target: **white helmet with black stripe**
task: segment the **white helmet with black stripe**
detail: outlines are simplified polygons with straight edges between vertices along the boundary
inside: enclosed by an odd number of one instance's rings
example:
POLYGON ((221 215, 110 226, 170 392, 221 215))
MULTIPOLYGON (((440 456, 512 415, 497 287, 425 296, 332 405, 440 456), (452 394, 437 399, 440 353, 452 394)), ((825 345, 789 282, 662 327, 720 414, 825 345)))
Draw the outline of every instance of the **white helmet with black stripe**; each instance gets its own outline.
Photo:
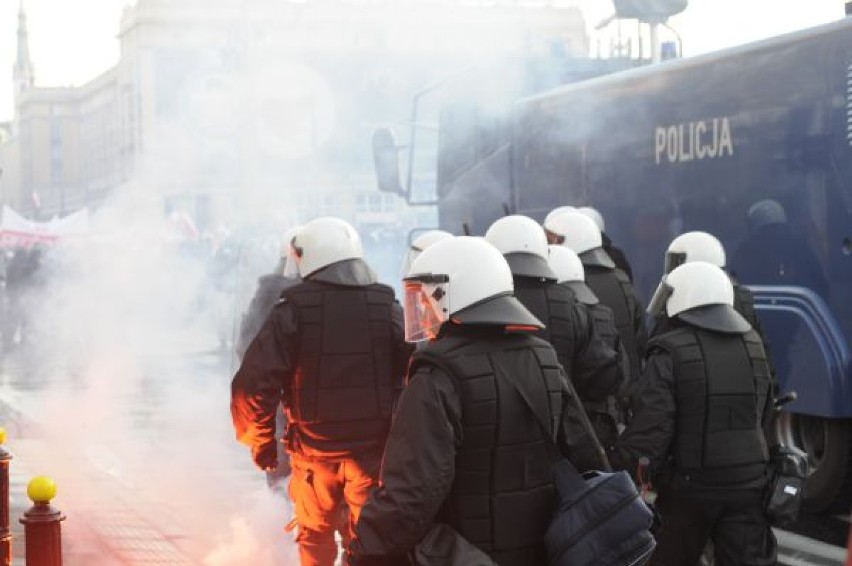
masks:
POLYGON ((724 248, 719 240, 709 233, 701 231, 692 231, 680 235, 671 242, 666 252, 664 268, 664 273, 669 273, 681 264, 697 261, 703 261, 724 269, 726 263, 726 256, 724 248))
POLYGON ((333 217, 323 217, 312 220, 300 228, 291 242, 299 273, 302 278, 306 278, 327 266, 346 260, 363 258, 363 250, 360 238, 356 230, 348 223, 341 219, 333 217))

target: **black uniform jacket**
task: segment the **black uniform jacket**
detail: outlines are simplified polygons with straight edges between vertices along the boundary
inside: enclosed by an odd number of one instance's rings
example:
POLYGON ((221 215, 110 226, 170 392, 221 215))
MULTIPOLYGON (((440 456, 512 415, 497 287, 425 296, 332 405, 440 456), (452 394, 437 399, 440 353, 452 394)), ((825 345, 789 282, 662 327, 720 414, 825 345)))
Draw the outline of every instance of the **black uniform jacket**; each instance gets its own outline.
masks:
POLYGON ((660 469, 667 456, 674 438, 676 419, 675 382, 671 355, 663 350, 654 350, 647 358, 640 387, 633 397, 633 418, 619 440, 613 452, 608 455, 614 469, 623 469, 635 475, 637 462, 643 456, 648 457, 653 469, 660 469))
MULTIPOLYGON (((296 367, 298 326, 295 308, 284 300, 275 306, 258 334, 249 346, 231 385, 231 409, 232 419, 238 441, 250 447, 254 453, 276 444, 275 415, 284 394, 290 387, 296 367)), ((376 282, 375 274, 362 260, 351 260, 332 265, 310 276, 311 280, 341 285, 364 286, 376 282)), ((395 356, 399 371, 403 371, 411 352, 411 346, 404 342, 403 315, 401 307, 395 303, 393 312, 395 341, 399 346, 395 356)))
POLYGON ((239 336, 235 348, 239 360, 243 358, 250 343, 257 335, 284 290, 289 287, 298 283, 298 279, 291 278, 275 273, 271 273, 262 276, 258 279, 258 283, 255 293, 241 322, 239 336))
MULTIPOLYGON (((672 355, 664 350, 655 348, 649 353, 640 386, 633 399, 633 418, 608 457, 613 468, 627 471, 635 476, 639 459, 644 456, 648 458, 652 471, 667 473, 667 459, 670 453, 676 432, 677 413, 676 386, 672 355)), ((771 403, 767 403, 761 419, 764 424, 772 417, 771 403)))
MULTIPOLYGON (((386 445, 380 479, 380 486, 363 508, 356 529, 356 538, 351 547, 354 555, 372 559, 358 563, 391 564, 395 561, 383 561, 378 557, 403 557, 429 532, 453 485, 457 452, 463 442, 461 404, 453 379, 435 366, 421 366, 410 379, 400 397, 386 445)), ((581 470, 607 469, 608 465, 596 439, 585 423, 585 412, 567 380, 558 440, 561 451, 581 470)))

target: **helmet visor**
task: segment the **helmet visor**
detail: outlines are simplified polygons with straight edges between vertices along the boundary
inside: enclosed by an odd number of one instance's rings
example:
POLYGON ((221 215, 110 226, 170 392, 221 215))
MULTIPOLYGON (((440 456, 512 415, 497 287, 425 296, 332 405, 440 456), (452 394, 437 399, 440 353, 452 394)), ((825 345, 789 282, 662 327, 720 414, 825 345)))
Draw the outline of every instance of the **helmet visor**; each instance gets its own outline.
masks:
POLYGON ((657 288, 648 305, 646 312, 650 315, 655 316, 665 315, 665 309, 668 298, 672 295, 673 289, 666 281, 666 277, 664 276, 657 288))
POLYGON ((404 301, 405 341, 410 342, 417 342, 435 339, 441 327, 449 318, 448 309, 443 306, 445 298, 448 292, 446 282, 437 285, 414 280, 404 281, 404 301))
POLYGON ((688 255, 684 252, 667 252, 665 256, 664 273, 667 274, 671 273, 674 269, 685 263, 688 255))

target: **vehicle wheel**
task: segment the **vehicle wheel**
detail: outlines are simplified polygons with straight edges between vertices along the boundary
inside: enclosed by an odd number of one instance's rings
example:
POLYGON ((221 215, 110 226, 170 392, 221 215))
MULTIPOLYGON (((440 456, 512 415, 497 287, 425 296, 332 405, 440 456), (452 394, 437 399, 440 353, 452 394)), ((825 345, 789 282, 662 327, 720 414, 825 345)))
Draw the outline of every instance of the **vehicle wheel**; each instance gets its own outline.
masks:
POLYGON ((806 455, 810 470, 805 486, 803 506, 805 511, 818 514, 827 512, 842 511, 847 512, 852 498, 852 421, 841 419, 832 419, 784 412, 778 415, 775 428, 777 442, 789 449, 798 451, 806 455))

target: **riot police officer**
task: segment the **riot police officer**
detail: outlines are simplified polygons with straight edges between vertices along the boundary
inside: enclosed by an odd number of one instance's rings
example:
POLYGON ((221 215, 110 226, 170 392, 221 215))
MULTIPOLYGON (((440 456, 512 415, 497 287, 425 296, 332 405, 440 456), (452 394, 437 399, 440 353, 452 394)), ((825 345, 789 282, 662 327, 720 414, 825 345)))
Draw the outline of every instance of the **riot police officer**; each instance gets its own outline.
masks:
POLYGON ((605 227, 605 221, 601 213, 593 207, 586 206, 577 208, 577 212, 585 215, 594 221, 601 233, 602 241, 602 245, 608 256, 612 259, 616 266, 624 272, 632 282, 633 278, 632 270, 625 254, 621 249, 614 245, 611 239, 606 232, 605 227))
MULTIPOLYGON (((692 231, 680 235, 673 240, 667 250, 664 263, 664 274, 668 274, 679 265, 694 261, 705 261, 725 270, 726 264, 726 252, 720 241, 711 234, 700 231, 692 231)), ((754 304, 753 294, 746 286, 742 285, 729 273, 734 292, 734 308, 750 325, 762 339, 772 381, 773 396, 777 396, 779 392, 776 369, 767 339, 759 320, 754 304)), ((661 313, 655 317, 651 333, 652 337, 669 330, 669 318, 661 313)), ((771 433, 774 429, 777 412, 772 412, 773 418, 766 423, 766 432, 771 433)), ((785 347, 781 352, 787 352, 785 347)))
POLYGON ((503 254, 512 272, 515 296, 531 313, 544 323, 545 327, 537 334, 552 345, 575 388, 590 394, 594 389, 609 391, 617 388, 624 378, 619 358, 619 351, 596 334, 592 316, 577 300, 572 290, 568 287, 557 284, 557 277, 548 264, 549 250, 545 233, 535 221, 525 216, 511 215, 499 219, 490 226, 484 237, 503 254))
POLYGON ((627 366, 627 356, 614 322, 614 317, 610 308, 602 304, 585 282, 584 269, 578 256, 571 250, 563 246, 550 245, 548 263, 557 277, 557 283, 570 289, 576 298, 581 309, 585 310, 592 321, 595 335, 610 349, 618 354, 622 377, 621 381, 611 382, 594 379, 587 380, 575 379, 573 383, 600 440, 605 447, 612 448, 621 429, 626 425, 628 408, 627 394, 629 370, 627 366))
POLYGON ((513 297, 512 273, 501 254, 481 238, 459 237, 435 243, 415 261, 405 282, 406 335, 409 340, 428 340, 428 345, 413 355, 408 383, 399 400, 383 461, 380 485, 362 510, 351 549, 351 565, 399 565, 436 522, 446 524, 502 566, 523 566, 546 563, 543 535, 553 512, 555 494, 550 473, 553 441, 580 470, 597 469, 607 464, 570 383, 565 378, 552 347, 532 333, 543 325, 513 297))
POLYGON ((601 301, 612 309, 618 331, 628 355, 631 375, 634 380, 639 376, 647 339, 647 333, 644 326, 644 312, 632 284, 626 274, 615 266, 612 260, 603 249, 601 233, 595 222, 586 216, 576 211, 569 211, 554 215, 546 220, 545 229, 558 244, 566 246, 577 254, 583 263, 587 284, 601 301))
POLYGON ((293 252, 302 282, 287 289, 248 350, 232 382, 231 411, 238 440, 251 447, 253 460, 263 470, 276 465, 275 412, 280 400, 286 408, 288 424, 287 447, 293 467, 288 491, 293 501, 299 530, 297 538, 302 566, 332 566, 338 553, 334 535, 343 501, 349 508, 349 526, 339 530, 345 542, 351 537, 351 528, 377 479, 381 454, 390 424, 393 405, 401 387, 410 349, 404 341, 401 309, 395 301, 392 289, 376 282, 374 273, 363 260, 362 246, 356 231, 342 219, 319 218, 304 225, 292 240, 293 252))
POLYGON ((670 321, 670 330, 650 340, 645 373, 639 393, 635 398, 633 419, 610 455, 614 467, 633 471, 642 457, 650 459, 658 494, 656 506, 663 520, 652 564, 676 566, 695 564, 708 539, 713 539, 716 562, 718 566, 775 564, 776 544, 764 511, 763 495, 768 473, 768 451, 763 426, 772 413, 772 398, 768 365, 760 337, 733 308, 733 288, 726 274, 718 267, 705 262, 692 262, 679 266, 663 278, 650 307, 663 310, 670 321))

